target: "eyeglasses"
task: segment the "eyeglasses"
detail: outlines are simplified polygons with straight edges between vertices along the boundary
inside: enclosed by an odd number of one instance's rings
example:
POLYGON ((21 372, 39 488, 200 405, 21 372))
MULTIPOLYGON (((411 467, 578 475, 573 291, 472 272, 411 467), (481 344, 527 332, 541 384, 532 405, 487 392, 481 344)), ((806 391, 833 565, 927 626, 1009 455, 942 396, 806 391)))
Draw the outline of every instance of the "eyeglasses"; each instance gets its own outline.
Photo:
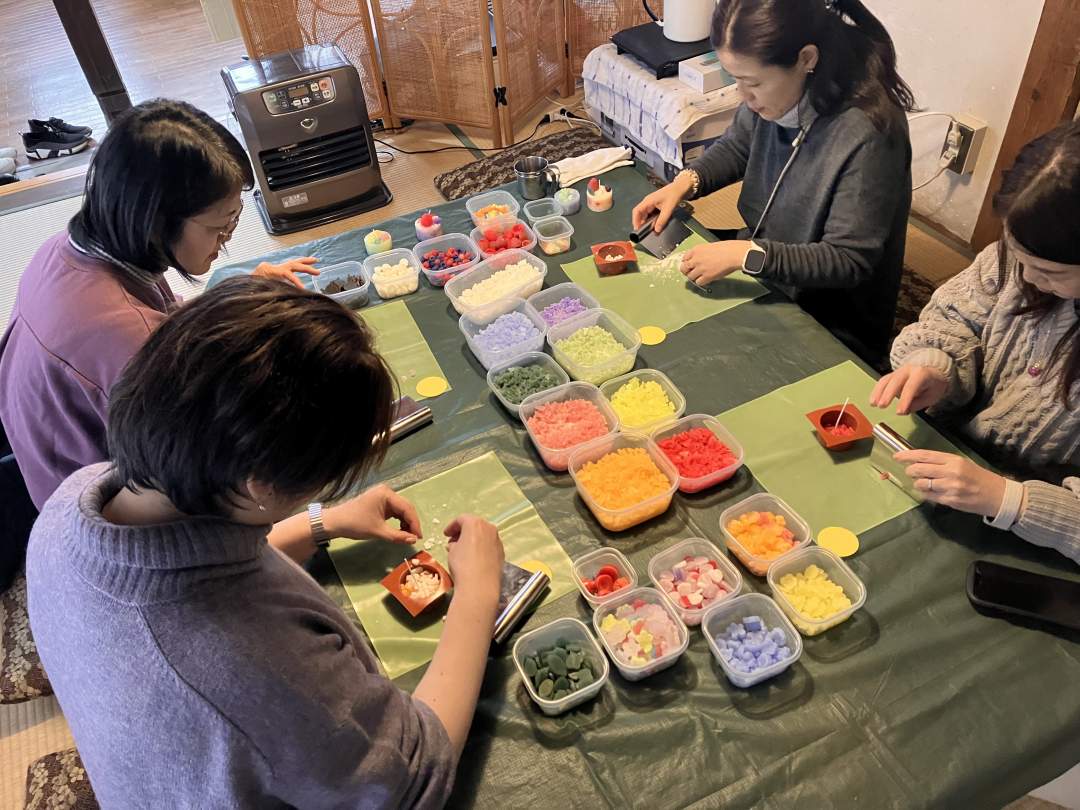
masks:
POLYGON ((243 199, 241 200, 239 208, 237 212, 224 227, 207 225, 196 220, 193 220, 200 226, 212 231, 216 232, 219 244, 223 244, 230 239, 239 223, 244 207, 243 199))

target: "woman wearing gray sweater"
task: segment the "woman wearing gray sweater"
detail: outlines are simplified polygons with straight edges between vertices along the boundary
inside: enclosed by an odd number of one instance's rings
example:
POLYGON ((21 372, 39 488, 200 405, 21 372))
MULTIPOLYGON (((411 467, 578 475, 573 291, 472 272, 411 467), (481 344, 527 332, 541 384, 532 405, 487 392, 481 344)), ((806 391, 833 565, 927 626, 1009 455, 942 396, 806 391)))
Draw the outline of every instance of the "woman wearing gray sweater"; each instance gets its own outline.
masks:
POLYGON ((656 211, 656 231, 662 229, 681 200, 703 196, 742 179, 738 208, 748 227, 732 239, 694 248, 684 254, 681 271, 700 287, 742 268, 781 289, 864 358, 876 363, 886 355, 896 309, 911 196, 911 153, 905 111, 914 108, 911 91, 897 73, 893 42, 879 21, 857 0, 719 0, 712 23, 712 41, 722 65, 736 80, 744 101, 724 135, 668 185, 644 198, 632 213, 635 229, 656 211))
POLYGON ((990 524, 1080 561, 1080 320, 1080 121, 1061 126, 1024 147, 993 203, 1006 231, 1003 240, 984 249, 972 266, 937 290, 918 322, 904 329, 893 345, 891 359, 895 371, 881 379, 872 396, 872 404, 883 408, 898 397, 898 413, 927 409, 936 414, 951 414, 979 449, 1004 469, 1034 474, 1023 482, 1004 477, 957 455, 919 450, 896 454, 928 500, 984 516, 990 524))

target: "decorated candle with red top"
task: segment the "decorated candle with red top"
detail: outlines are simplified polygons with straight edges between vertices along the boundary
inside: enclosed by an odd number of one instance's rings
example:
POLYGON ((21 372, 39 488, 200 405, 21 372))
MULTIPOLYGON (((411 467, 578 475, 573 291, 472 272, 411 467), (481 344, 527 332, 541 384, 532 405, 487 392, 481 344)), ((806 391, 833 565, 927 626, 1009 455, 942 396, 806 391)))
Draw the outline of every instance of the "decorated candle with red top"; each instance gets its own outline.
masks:
POLYGON ((418 241, 425 241, 437 237, 443 233, 441 218, 427 211, 415 220, 415 230, 418 241))
POLYGON ((613 197, 612 190, 601 183, 597 177, 594 177, 589 180, 587 188, 587 203, 590 210, 597 212, 605 211, 611 208, 613 203, 613 197))

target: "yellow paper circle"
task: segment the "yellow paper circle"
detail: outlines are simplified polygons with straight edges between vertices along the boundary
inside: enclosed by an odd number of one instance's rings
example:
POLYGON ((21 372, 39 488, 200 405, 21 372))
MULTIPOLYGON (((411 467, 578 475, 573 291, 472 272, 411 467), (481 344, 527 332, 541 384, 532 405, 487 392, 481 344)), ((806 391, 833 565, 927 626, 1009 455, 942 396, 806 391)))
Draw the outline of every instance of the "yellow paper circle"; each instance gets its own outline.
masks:
POLYGON ((431 376, 422 379, 418 382, 415 389, 417 394, 423 397, 435 397, 440 395, 450 388, 446 380, 437 376, 431 376))
POLYGON ((662 328, 655 326, 644 326, 639 329, 639 334, 644 345, 656 345, 661 343, 666 339, 667 334, 662 328))
POLYGON ((847 557, 853 555, 859 550, 860 544, 857 535, 848 529, 841 527, 828 527, 821 530, 817 537, 817 545, 830 551, 841 557, 847 557))
POLYGON ((521 563, 519 567, 531 572, 543 572, 548 576, 549 580, 553 580, 553 573, 549 566, 542 562, 537 560, 532 560, 521 563))

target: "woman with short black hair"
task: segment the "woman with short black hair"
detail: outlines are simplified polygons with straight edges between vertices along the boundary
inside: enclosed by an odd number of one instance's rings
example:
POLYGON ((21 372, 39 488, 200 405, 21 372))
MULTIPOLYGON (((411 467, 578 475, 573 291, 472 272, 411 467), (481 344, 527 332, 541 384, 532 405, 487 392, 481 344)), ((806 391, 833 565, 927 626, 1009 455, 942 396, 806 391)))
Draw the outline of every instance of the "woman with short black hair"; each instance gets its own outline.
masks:
MULTIPOLYGON (((380 674, 377 660, 355 625, 305 572, 267 543, 268 526, 314 498, 332 498, 354 488, 385 453, 394 383, 364 324, 330 298, 265 279, 245 277, 224 281, 167 319, 138 351, 114 388, 109 414, 110 458, 75 473, 48 499, 33 530, 27 561, 28 605, 35 641, 99 801, 105 807, 441 807, 449 794, 477 701, 495 623, 504 552, 495 526, 474 516, 461 516, 445 529, 454 591, 433 660, 411 696, 380 674)), ((385 521, 380 505, 389 490, 379 487, 360 496, 372 532, 385 521)))
POLYGON ((895 49, 886 29, 859 0, 718 0, 712 24, 712 42, 722 65, 735 79, 744 101, 726 133, 667 185, 645 197, 632 213, 636 229, 655 212, 658 232, 682 200, 700 197, 742 180, 738 206, 747 228, 724 234, 724 240, 686 251, 680 269, 693 282, 703 287, 740 269, 778 286, 865 359, 875 363, 885 357, 895 315, 911 197, 911 150, 905 113, 915 107, 911 91, 897 73, 895 49))
MULTIPOLYGON (((236 227, 242 206, 241 193, 253 186, 253 174, 243 147, 224 127, 207 114, 181 101, 155 100, 139 104, 113 123, 90 164, 82 206, 65 231, 45 241, 23 273, 8 328, 0 343, 0 421, 34 505, 39 508, 59 484, 77 468, 107 458, 105 422, 109 390, 125 364, 178 302, 163 276, 170 266, 189 278, 204 275, 236 227)), ((302 286, 296 273, 318 273, 309 266, 316 260, 308 257, 275 265, 261 264, 254 273, 280 278, 302 286)))

